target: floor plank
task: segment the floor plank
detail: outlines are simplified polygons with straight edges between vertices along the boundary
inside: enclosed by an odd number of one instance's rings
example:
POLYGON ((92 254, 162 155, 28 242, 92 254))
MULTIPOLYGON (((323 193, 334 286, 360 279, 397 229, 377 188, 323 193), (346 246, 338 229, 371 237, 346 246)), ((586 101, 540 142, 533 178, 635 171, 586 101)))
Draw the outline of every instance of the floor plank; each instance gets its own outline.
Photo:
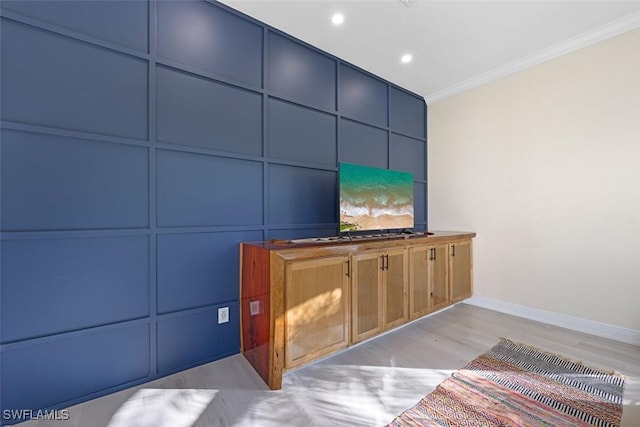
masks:
POLYGON ((619 371, 627 377, 622 427, 640 427, 640 347, 593 336, 465 304, 459 304, 320 361, 286 374, 280 391, 270 391, 242 355, 236 355, 69 408, 70 420, 63 422, 44 421, 21 423, 21 427, 90 427, 169 426, 173 427, 234 426, 268 427, 273 426, 381 426, 418 401, 457 369, 495 345, 501 336, 601 368, 619 371))

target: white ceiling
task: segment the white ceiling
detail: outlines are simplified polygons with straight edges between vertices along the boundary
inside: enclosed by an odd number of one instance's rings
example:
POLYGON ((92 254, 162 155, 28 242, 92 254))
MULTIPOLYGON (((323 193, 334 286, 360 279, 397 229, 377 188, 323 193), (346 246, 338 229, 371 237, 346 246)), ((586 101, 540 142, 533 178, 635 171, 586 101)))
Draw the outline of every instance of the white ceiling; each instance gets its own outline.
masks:
POLYGON ((398 0, 221 0, 227 5, 351 63, 425 97, 428 102, 441 99, 571 51, 635 28, 640 28, 640 1, 514 0, 491 1, 481 0, 405 0, 409 6, 398 0), (340 11, 346 18, 339 28, 331 24, 331 15, 340 11), (412 53, 414 60, 409 64, 399 63, 403 53, 412 53))

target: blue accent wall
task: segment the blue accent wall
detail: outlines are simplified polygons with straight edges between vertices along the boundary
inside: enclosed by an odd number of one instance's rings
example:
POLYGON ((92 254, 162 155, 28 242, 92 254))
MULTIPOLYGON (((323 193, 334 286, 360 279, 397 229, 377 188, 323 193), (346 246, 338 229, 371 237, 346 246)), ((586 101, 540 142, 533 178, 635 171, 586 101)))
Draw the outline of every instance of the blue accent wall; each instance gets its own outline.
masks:
POLYGON ((412 172, 415 180, 416 229, 427 229, 426 108, 423 98, 220 4, 206 1, 8 1, 1 2, 0 257, 0 409, 58 409, 239 352, 239 241, 337 235, 337 177, 339 161, 412 172), (230 307, 230 323, 217 325, 217 308, 230 307))

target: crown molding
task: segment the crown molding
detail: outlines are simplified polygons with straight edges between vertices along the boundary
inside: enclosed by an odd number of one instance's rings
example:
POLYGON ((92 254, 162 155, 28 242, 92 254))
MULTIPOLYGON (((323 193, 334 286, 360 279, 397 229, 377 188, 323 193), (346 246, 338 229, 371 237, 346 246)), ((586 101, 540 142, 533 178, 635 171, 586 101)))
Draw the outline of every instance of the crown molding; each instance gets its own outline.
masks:
POLYGON ((547 48, 476 76, 449 87, 430 94, 425 97, 427 103, 436 102, 455 95, 502 78, 577 50, 635 29, 640 28, 640 11, 631 14, 590 31, 571 38, 547 48))
POLYGON ((461 302, 487 309, 552 325, 630 344, 640 346, 640 331, 600 322, 535 308, 512 303, 485 297, 474 296, 461 302))

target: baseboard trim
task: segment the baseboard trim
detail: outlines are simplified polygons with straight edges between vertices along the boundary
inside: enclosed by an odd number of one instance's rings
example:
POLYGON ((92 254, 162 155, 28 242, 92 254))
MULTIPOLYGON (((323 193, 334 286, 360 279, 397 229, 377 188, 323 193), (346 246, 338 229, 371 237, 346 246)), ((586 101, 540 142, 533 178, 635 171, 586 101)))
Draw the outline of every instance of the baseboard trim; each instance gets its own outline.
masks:
POLYGON ((474 296, 463 301, 464 303, 491 310, 549 324, 593 335, 618 341, 638 346, 640 346, 640 331, 613 325, 540 309, 530 307, 485 297, 474 296))

